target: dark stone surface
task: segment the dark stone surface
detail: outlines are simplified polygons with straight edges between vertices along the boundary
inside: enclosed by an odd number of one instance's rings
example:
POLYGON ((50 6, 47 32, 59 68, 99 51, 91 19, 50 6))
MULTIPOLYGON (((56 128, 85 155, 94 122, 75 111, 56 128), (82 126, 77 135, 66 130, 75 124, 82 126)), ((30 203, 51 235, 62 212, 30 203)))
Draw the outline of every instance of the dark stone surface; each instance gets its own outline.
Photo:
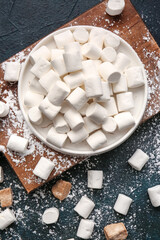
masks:
MULTIPOLYGON (((123 144, 116 149, 110 152, 97 157, 93 157, 88 161, 73 168, 61 176, 63 179, 71 181, 73 185, 72 190, 68 198, 61 203, 52 196, 51 192, 51 188, 55 180, 47 184, 28 196, 13 171, 5 160, 1 155, 0 164, 4 167, 5 179, 4 183, 0 185, 0 189, 11 186, 14 193, 14 202, 13 209, 17 216, 17 222, 6 230, 0 232, 0 237, 4 240, 17 240, 21 239, 26 240, 42 239, 49 240, 65 240, 73 237, 76 239, 76 232, 80 218, 73 210, 74 206, 79 200, 81 196, 85 194, 96 203, 95 209, 89 218, 95 220, 96 224, 92 239, 97 240, 104 240, 103 227, 108 223, 123 221, 128 229, 129 235, 128 240, 160 240, 160 208, 153 208, 148 198, 147 192, 147 188, 160 183, 160 123, 159 119, 160 115, 156 116, 138 128, 136 132, 123 144), (134 171, 127 163, 127 160, 137 148, 140 148, 150 155, 150 160, 141 172, 134 171), (99 169, 104 171, 104 186, 103 190, 93 191, 87 188, 87 169, 99 169), (127 216, 124 217, 114 212, 112 208, 119 193, 123 193, 132 197, 134 201, 127 216), (46 208, 53 206, 60 208, 60 217, 57 224, 49 226, 41 224, 41 216, 46 208)), ((42 37, 48 34, 68 21, 77 16, 101 1, 95 0, 90 1, 82 0, 31 0, 0 0, 0 61, 3 61, 42 37)), ((158 43, 160 45, 160 16, 159 12, 160 4, 159 0, 131 0, 134 5, 158 43)))

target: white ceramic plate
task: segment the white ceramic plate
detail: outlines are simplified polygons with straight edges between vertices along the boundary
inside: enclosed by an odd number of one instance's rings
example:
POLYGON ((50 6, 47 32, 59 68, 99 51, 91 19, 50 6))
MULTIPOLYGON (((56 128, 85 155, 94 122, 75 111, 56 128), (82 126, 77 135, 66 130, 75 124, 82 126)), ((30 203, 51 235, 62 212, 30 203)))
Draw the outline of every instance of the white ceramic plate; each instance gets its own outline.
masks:
MULTIPOLYGON (((27 58, 23 66, 20 76, 18 87, 18 94, 20 107, 22 111, 24 117, 27 123, 34 135, 35 135, 48 146, 53 149, 60 152, 67 154, 76 155, 86 156, 100 154, 111 150, 115 148, 128 139, 135 130, 139 124, 141 120, 145 110, 147 99, 147 80, 145 72, 141 61, 136 53, 133 49, 127 42, 120 38, 121 42, 118 52, 122 52, 126 54, 131 60, 130 66, 142 66, 145 80, 145 85, 141 87, 129 90, 133 92, 133 94, 135 103, 135 107, 131 112, 136 122, 136 123, 131 129, 123 131, 117 131, 113 134, 106 134, 108 140, 106 144, 101 148, 95 151, 92 150, 86 142, 81 143, 77 144, 71 144, 69 140, 68 140, 63 148, 59 148, 51 144, 46 141, 46 136, 48 131, 50 127, 50 122, 46 120, 42 125, 38 126, 31 124, 28 118, 28 108, 24 104, 24 94, 28 89, 30 80, 34 78, 34 77, 30 70, 32 66, 29 60, 29 55, 27 58)), ((72 31, 81 26, 73 26, 75 27, 70 27, 59 30, 49 35, 39 42, 34 48, 32 52, 38 49, 41 45, 46 45, 49 49, 56 48, 53 38, 53 35, 60 33, 69 29, 72 31)), ((83 26, 89 31, 96 27, 88 26, 83 26)), ((108 32, 107 30, 104 31, 108 32)))

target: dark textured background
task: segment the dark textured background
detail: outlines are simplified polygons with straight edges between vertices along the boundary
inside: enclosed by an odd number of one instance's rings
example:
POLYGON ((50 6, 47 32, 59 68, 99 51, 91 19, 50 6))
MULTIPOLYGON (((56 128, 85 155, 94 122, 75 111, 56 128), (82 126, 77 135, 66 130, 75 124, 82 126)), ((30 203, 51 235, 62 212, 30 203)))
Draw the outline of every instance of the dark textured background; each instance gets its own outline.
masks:
MULTIPOLYGON (((97 240, 104 240, 103 227, 107 224, 114 222, 123 221, 128 229, 129 235, 128 240, 160 240, 160 208, 153 208, 148 199, 147 188, 160 183, 160 123, 159 119, 160 115, 156 116, 138 128, 136 132, 131 136, 129 140, 116 149, 110 152, 97 157, 93 157, 88 161, 73 168, 61 176, 63 179, 71 181, 73 185, 72 191, 67 199, 61 203, 53 197, 50 190, 55 180, 45 185, 35 192, 29 195, 26 194, 19 181, 5 159, 1 155, 0 164, 4 167, 5 179, 4 183, 0 185, 0 189, 6 187, 11 186, 14 193, 14 203, 13 208, 17 217, 17 222, 6 230, 0 232, 0 237, 4 240, 32 240, 37 239, 46 240, 50 239, 57 240, 65 240, 69 238, 76 237, 76 231, 80 218, 73 210, 75 205, 82 195, 87 194, 96 204, 95 209, 89 218, 95 220, 96 224, 92 239, 97 240), (150 159, 148 163, 141 172, 134 171, 127 163, 127 160, 137 148, 140 148, 150 155, 150 159), (104 186, 103 190, 93 191, 87 188, 87 169, 103 169, 104 173, 104 186), (124 217, 114 212, 112 208, 119 193, 123 193, 132 197, 134 201, 127 216, 124 217), (45 209, 54 206, 60 208, 60 217, 58 223, 54 225, 48 226, 41 224, 41 218, 42 214, 45 209)), ((0 62, 5 60, 34 42, 43 37, 93 6, 102 1, 99 0, 68 0, 0 0, 0 62)), ((160 45, 160 0, 131 0, 134 5, 159 45, 160 45)))

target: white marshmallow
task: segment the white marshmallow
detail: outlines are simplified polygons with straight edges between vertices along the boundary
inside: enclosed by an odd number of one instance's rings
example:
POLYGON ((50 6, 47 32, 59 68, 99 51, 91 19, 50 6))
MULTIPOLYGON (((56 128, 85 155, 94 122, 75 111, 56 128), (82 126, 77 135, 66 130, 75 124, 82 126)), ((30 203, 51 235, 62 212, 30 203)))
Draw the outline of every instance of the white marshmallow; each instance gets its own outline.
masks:
POLYGON ((109 82, 110 95, 111 96, 113 96, 113 91, 112 86, 114 86, 110 83, 109 82))
POLYGON ((85 78, 88 77, 92 76, 90 75, 95 76, 99 76, 96 66, 95 62, 92 60, 85 60, 87 61, 82 61, 83 71, 85 78))
POLYGON ((130 62, 131 62, 129 58, 126 54, 119 52, 117 55, 117 56, 116 60, 114 64, 117 70, 121 72, 124 72, 127 67, 129 66, 130 62))
POLYGON ((28 112, 28 116, 30 121, 34 124, 36 125, 40 125, 42 123, 43 119, 42 113, 41 112, 38 107, 39 106, 35 106, 31 108, 30 108, 28 112))
POLYGON ((77 130, 72 130, 67 134, 72 143, 79 143, 85 140, 88 136, 89 135, 85 127, 83 127, 77 130))
POLYGON ((112 47, 107 47, 103 49, 101 53, 101 57, 102 61, 113 62, 115 61, 117 54, 114 48, 112 47))
POLYGON ((65 53, 78 52, 76 51, 80 52, 81 51, 81 47, 79 43, 77 42, 72 42, 70 43, 66 43, 66 45, 64 47, 64 51, 65 53))
POLYGON ((49 91, 56 82, 61 80, 58 74, 51 69, 49 72, 42 76, 39 80, 40 85, 48 92, 49 92, 49 91))
POLYGON ((97 71, 99 71, 99 67, 102 63, 102 61, 100 60, 93 60, 95 64, 97 71))
POLYGON ((103 95, 102 82, 100 76, 97 76, 91 75, 87 77, 86 77, 84 81, 84 84, 87 98, 88 97, 99 97, 103 95))
POLYGON ((79 113, 83 116, 87 115, 86 114, 86 111, 89 105, 89 103, 86 103, 79 111, 79 113))
POLYGON ((38 106, 42 101, 44 97, 43 95, 33 92, 32 92, 28 90, 24 96, 24 104, 28 107, 38 106))
POLYGON ((7 104, 1 101, 0 102, 0 119, 2 117, 6 117, 7 116, 9 112, 9 108, 7 104))
POLYGON ((94 226, 94 222, 91 220, 82 219, 80 222, 78 229, 77 234, 78 237, 84 239, 89 239, 91 236, 93 232, 94 226))
POLYGON ((85 28, 81 27, 77 28, 76 28, 73 33, 73 36, 76 41, 82 44, 86 43, 87 42, 89 38, 89 34, 87 30, 85 28))
POLYGON ((41 85, 38 79, 39 78, 34 77, 30 82, 30 83, 29 87, 30 91, 43 95, 45 95, 47 92, 41 85))
POLYGON ((128 161, 128 162, 132 167, 138 171, 142 171, 141 170, 147 162, 149 160, 149 156, 140 149, 137 149, 136 151, 128 161))
POLYGON ((127 111, 133 108, 134 107, 134 103, 133 94, 132 92, 124 92, 126 93, 121 93, 116 95, 117 103, 118 108, 119 112, 127 111))
POLYGON ((41 157, 34 169, 33 172, 35 175, 45 180, 49 179, 48 178, 55 166, 53 162, 50 160, 44 157, 41 157))
POLYGON ((64 53, 64 50, 62 49, 52 49, 51 52, 51 61, 53 61, 55 59, 60 57, 61 56, 62 57, 64 53))
POLYGON ((127 69, 125 73, 126 73, 128 86, 130 88, 134 88, 139 87, 144 85, 144 78, 142 70, 142 67, 138 67, 138 66, 136 67, 132 67, 128 69, 127 69))
POLYGON ((149 197, 151 202, 154 207, 159 207, 160 205, 160 185, 156 185, 156 186, 149 188, 148 187, 148 191, 149 197))
POLYGON ((105 108, 99 104, 95 102, 91 103, 87 109, 86 114, 87 118, 88 117, 94 122, 98 125, 99 125, 103 124, 106 120, 107 116, 107 112, 105 108))
POLYGON ((101 82, 102 86, 103 95, 99 97, 96 98, 96 101, 99 102, 105 102, 109 100, 110 98, 110 90, 108 82, 105 82, 103 81, 101 82))
POLYGON ((40 78, 51 69, 51 65, 49 61, 43 58, 39 58, 39 59, 33 66, 30 70, 37 78, 40 78))
POLYGON ((96 45, 101 49, 102 49, 103 45, 104 36, 105 34, 104 29, 100 28, 102 29, 99 28, 95 28, 90 31, 89 42, 90 42, 96 45))
POLYGON ((89 119, 91 118, 85 117, 84 118, 84 122, 85 124, 84 125, 88 132, 90 133, 94 131, 99 129, 100 127, 100 125, 98 125, 91 120, 89 119))
POLYGON ((1 184, 4 180, 4 176, 3 169, 0 165, 0 182, 1 184))
POLYGON ((73 89, 82 85, 83 85, 84 81, 85 77, 84 79, 84 75, 83 73, 79 71, 79 72, 70 73, 69 75, 66 75, 63 79, 68 86, 72 89, 73 89))
POLYGON ((115 115, 118 114, 117 106, 115 101, 114 97, 109 97, 111 98, 107 101, 103 103, 102 102, 102 106, 107 110, 107 116, 110 117, 115 115))
POLYGON ((76 130, 80 129, 84 124, 83 118, 82 117, 79 112, 74 109, 69 109, 64 115, 65 120, 66 120, 69 125, 71 129, 76 130))
POLYGON ((125 6, 125 1, 123 0, 109 0, 107 4, 106 11, 110 16, 116 16, 121 14, 125 6))
POLYGON ((28 143, 28 139, 26 139, 22 137, 18 136, 14 134, 12 134, 9 139, 7 144, 7 148, 11 150, 16 152, 23 153, 27 150, 28 143))
POLYGON ((67 138, 67 135, 65 134, 61 134, 56 132, 56 131, 53 127, 51 128, 50 129, 47 134, 46 140, 50 143, 60 148, 62 148, 64 145, 67 138))
POLYGON ((119 81, 121 77, 121 74, 112 63, 108 62, 105 62, 101 64, 99 68, 99 72, 101 76, 104 80, 109 82, 110 83, 114 83, 119 81))
POLYGON ((61 108, 60 106, 56 106, 51 103, 46 96, 43 101, 40 103, 39 108, 40 110, 48 119, 53 120, 57 114, 58 114, 61 108))
POLYGON ((75 207, 74 210, 82 217, 86 219, 87 217, 88 219, 88 217, 94 208, 95 206, 94 202, 91 200, 86 196, 82 196, 82 197, 75 207))
POLYGON ((104 133, 100 130, 97 131, 88 137, 87 140, 86 140, 89 145, 93 150, 97 150, 97 149, 102 147, 107 141, 107 138, 104 133))
POLYGON ((40 59, 38 58, 43 58, 49 61, 51 58, 51 54, 49 50, 46 46, 41 46, 40 48, 33 52, 31 52, 31 54, 29 56, 31 63, 34 64, 40 59))
POLYGON ((120 39, 115 35, 113 35, 113 34, 108 32, 106 35, 105 33, 104 42, 105 47, 114 47, 112 48, 117 49, 119 47, 120 43, 120 39))
POLYGON ((73 91, 71 93, 66 99, 66 101, 67 101, 77 110, 79 110, 87 103, 88 99, 86 95, 86 93, 83 89, 78 87, 79 88, 77 88, 73 91))
POLYGON ((4 230, 6 228, 14 222, 16 221, 16 218, 13 212, 13 211, 8 208, 6 209, 0 213, 0 230, 4 230))
POLYGON ((97 189, 102 189, 103 179, 103 171, 93 170, 89 170, 88 173, 88 188, 97 189))
POLYGON ((64 114, 69 110, 74 108, 68 103, 70 102, 64 101, 61 106, 62 106, 60 112, 64 114))
POLYGON ((54 59, 51 61, 51 63, 54 69, 60 76, 60 77, 68 73, 66 67, 64 60, 63 55, 59 55, 61 56, 58 56, 54 59))
POLYGON ((66 66, 67 72, 73 72, 78 71, 82 69, 82 64, 80 51, 75 51, 77 52, 67 52, 63 54, 64 60, 66 66))
POLYGON ((45 210, 42 216, 42 222, 46 224, 52 224, 57 222, 59 217, 59 210, 57 208, 53 207, 51 208, 49 208, 45 210))
POLYGON ((49 92, 47 96, 50 102, 55 105, 60 106, 65 98, 69 95, 70 91, 70 89, 65 83, 61 81, 57 81, 52 87, 49 92))
POLYGON ((54 119, 53 123, 54 123, 55 130, 59 133, 63 134, 69 132, 70 129, 62 114, 58 114, 54 119))
POLYGON ((96 60, 100 58, 101 54, 101 49, 94 44, 90 42, 85 44, 82 46, 82 55, 93 60, 96 60))
POLYGON ((133 125, 134 127, 135 121, 133 117, 130 112, 123 112, 121 113, 120 113, 115 116, 114 117, 115 120, 117 124, 119 130, 124 130, 132 127, 133 125))
POLYGON ((133 200, 129 197, 123 194, 119 194, 115 204, 114 206, 114 210, 119 213, 123 215, 127 215, 129 208, 133 200))
POLYGON ((102 126, 102 128, 105 132, 112 133, 116 130, 117 126, 117 124, 114 118, 112 117, 108 117, 105 122, 102 126))
POLYGON ((59 49, 64 48, 64 46, 67 44, 65 43, 74 42, 74 40, 72 32, 70 30, 66 30, 68 31, 65 31, 56 35, 53 36, 53 37, 55 41, 56 45, 59 49))
POLYGON ((5 67, 4 80, 10 82, 17 82, 19 80, 20 70, 21 66, 19 62, 7 62, 5 65, 5 67))
POLYGON ((126 75, 122 74, 120 80, 116 83, 113 84, 113 91, 114 93, 127 92, 128 90, 127 82, 126 75))

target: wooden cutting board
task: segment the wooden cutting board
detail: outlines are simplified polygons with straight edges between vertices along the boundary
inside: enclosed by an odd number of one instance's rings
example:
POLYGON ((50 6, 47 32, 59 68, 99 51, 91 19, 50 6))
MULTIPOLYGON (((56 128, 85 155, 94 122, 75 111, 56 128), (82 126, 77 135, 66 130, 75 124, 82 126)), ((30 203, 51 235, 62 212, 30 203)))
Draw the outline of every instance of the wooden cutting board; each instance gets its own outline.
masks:
MULTIPOLYGON (((85 159, 83 158, 68 156, 54 151, 47 147, 31 134, 24 120, 18 104, 17 89, 17 84, 11 85, 3 80, 5 66, 5 62, 0 65, 0 88, 1 94, 0 99, 9 102, 10 108, 9 116, 0 120, 0 151, 2 151, 19 178, 28 193, 45 183, 45 181, 43 181, 34 176, 32 171, 42 155, 48 157, 55 162, 56 166, 55 170, 52 173, 48 181, 85 159), (30 143, 29 149, 26 155, 20 155, 14 154, 6 149, 6 147, 9 137, 13 133, 27 137, 30 143)), ((91 25, 105 28, 117 34, 129 43, 137 53, 144 64, 148 75, 148 83, 149 87, 148 96, 148 101, 145 113, 143 118, 143 122, 150 118, 159 112, 160 108, 160 61, 158 60, 160 57, 160 50, 157 44, 151 35, 138 14, 129 0, 126 0, 126 6, 122 16, 110 17, 105 11, 106 5, 106 1, 99 4, 90 10, 63 26, 64 27, 75 25, 91 25)), ((13 61, 18 60, 22 63, 32 49, 39 41, 36 42, 6 61, 13 61)))

